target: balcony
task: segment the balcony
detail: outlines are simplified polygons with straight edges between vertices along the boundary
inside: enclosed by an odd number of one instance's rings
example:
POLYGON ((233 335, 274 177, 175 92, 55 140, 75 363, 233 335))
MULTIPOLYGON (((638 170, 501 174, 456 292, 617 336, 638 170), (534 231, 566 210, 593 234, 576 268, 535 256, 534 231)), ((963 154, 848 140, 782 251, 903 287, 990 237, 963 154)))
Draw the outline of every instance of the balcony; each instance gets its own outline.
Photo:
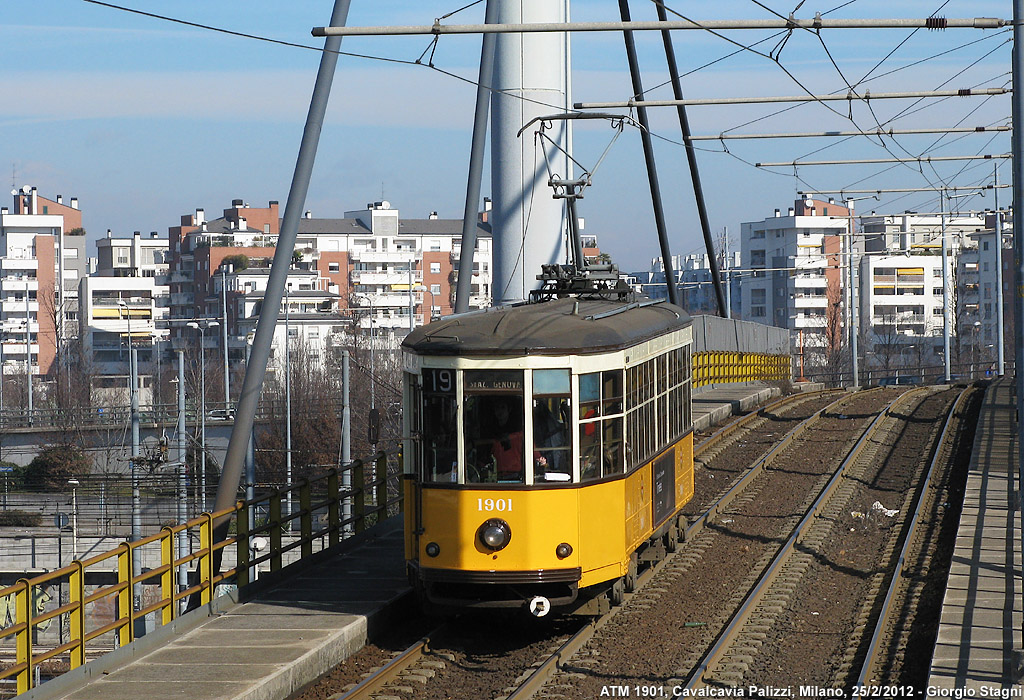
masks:
POLYGON ((190 306, 194 305, 194 295, 190 293, 172 293, 170 296, 170 306, 190 306))
MULTIPOLYGON (((409 282, 409 275, 408 271, 385 271, 363 270, 356 270, 351 272, 351 280, 353 284, 382 286, 401 285, 406 286, 409 282)), ((412 278, 414 284, 418 283, 422 281, 422 271, 413 269, 412 278)))
MULTIPOLYGON (((9 299, 0 303, 0 310, 6 316, 17 318, 20 316, 23 318, 26 312, 26 304, 24 299, 13 300, 9 299)), ((36 317, 39 311, 39 306, 38 301, 30 300, 28 304, 28 311, 31 316, 36 317)))
POLYGON ((168 275, 167 282, 169 284, 181 284, 185 283, 189 284, 193 282, 193 272, 173 271, 168 275))
POLYGON ((4 257, 0 259, 0 271, 16 270, 20 271, 29 270, 38 270, 38 260, 34 258, 20 258, 4 257))
POLYGON ((354 250, 350 252, 350 259, 355 262, 374 263, 407 263, 421 259, 421 253, 417 251, 386 252, 371 250, 354 250))

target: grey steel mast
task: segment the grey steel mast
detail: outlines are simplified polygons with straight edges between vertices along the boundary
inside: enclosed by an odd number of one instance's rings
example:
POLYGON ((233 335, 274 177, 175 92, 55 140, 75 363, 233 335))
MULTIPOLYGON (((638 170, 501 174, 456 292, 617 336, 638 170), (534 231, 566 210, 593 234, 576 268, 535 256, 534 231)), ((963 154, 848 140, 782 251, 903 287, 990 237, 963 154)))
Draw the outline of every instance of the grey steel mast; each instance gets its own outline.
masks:
MULTIPOLYGON (((666 279, 666 286, 669 302, 674 305, 679 305, 678 294, 665 221, 660 188, 646 108, 637 106, 637 119, 641 126, 640 132, 651 193, 655 220, 663 262, 663 268, 666 279)), ((623 32, 632 85, 633 99, 643 100, 643 89, 632 31, 626 28, 623 32)), ((630 21, 628 0, 618 0, 620 15, 624 23, 630 21)))
MULTIPOLYGON (((484 34, 482 40, 470 161, 463 224, 455 304, 455 313, 464 313, 468 311, 473 263, 477 237, 477 208, 479 204, 490 101, 490 86, 493 76, 495 34, 484 34)), ((498 0, 487 0, 485 14, 485 24, 496 21, 498 0)))
POLYGON ((1024 121, 1024 47, 1024 0, 1013 0, 1012 93, 1012 123, 1011 150, 1013 154, 1013 186, 1014 316, 1015 379, 1016 391, 1018 471, 1018 497, 1020 501, 1017 512, 1024 512, 1024 227, 1016 220, 1024 207, 1024 121))
MULTIPOLYGON (((286 279, 295 244, 298 226, 308 189, 341 44, 341 37, 330 37, 326 39, 310 104, 276 249, 259 320, 237 407, 235 421, 228 447, 214 505, 215 512, 233 507, 237 497, 241 474, 251 436, 257 404, 268 362, 274 333, 278 318, 286 279)), ((344 26, 351 0, 335 0, 331 21, 331 26, 344 26)), ((230 519, 224 518, 215 525, 215 537, 219 540, 226 536, 230 519)), ((215 561, 215 569, 219 567, 219 556, 215 561)))
MULTIPOLYGON (((691 138, 691 131, 685 106, 681 104, 676 107, 693 186, 698 214, 706 249, 720 317, 729 318, 731 314, 723 290, 702 187, 695 150, 691 138)), ((684 100, 678 73, 678 67, 670 31, 663 30, 662 35, 674 98, 678 100, 684 100)), ((656 4, 659 21, 668 22, 665 6, 660 2, 656 4)))

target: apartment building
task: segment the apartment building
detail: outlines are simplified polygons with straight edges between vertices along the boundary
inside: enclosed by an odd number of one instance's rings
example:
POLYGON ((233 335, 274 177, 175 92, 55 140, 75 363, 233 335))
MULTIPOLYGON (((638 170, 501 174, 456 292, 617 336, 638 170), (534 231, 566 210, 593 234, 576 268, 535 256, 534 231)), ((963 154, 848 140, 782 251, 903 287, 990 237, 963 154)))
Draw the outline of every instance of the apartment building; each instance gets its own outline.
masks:
POLYGON ((987 213, 985 228, 967 235, 968 243, 961 252, 956 267, 957 292, 955 300, 957 311, 956 333, 960 341, 960 353, 968 352, 972 360, 989 366, 998 357, 999 328, 999 303, 1001 290, 1004 337, 1004 358, 1013 357, 1012 327, 1013 305, 1013 240, 1012 221, 1001 225, 1001 242, 997 236, 995 214, 987 213), (999 271, 1001 275, 1002 290, 999 286, 999 271))
POLYGON ((45 376, 54 372, 58 351, 66 347, 68 341, 78 335, 78 280, 85 276, 86 260, 85 237, 77 198, 71 198, 67 205, 59 194, 54 201, 41 196, 35 187, 25 186, 14 191, 13 207, 0 207, 0 354, 0 367, 5 375, 25 373, 27 368, 33 375, 45 376))
MULTIPOLYGON (((709 257, 706 253, 672 256, 672 266, 676 274, 681 306, 692 315, 701 314, 719 315, 716 291, 714 287, 709 257)), ((718 263, 723 289, 731 316, 736 317, 740 312, 740 279, 733 271, 741 266, 741 251, 735 251, 726 256, 720 254, 718 263)), ((667 299, 663 258, 660 256, 652 259, 650 269, 630 274, 628 283, 641 293, 652 299, 667 299)))
POLYGON ((97 269, 82 281, 79 295, 82 354, 89 359, 94 391, 103 392, 101 400, 112 402, 123 400, 128 386, 130 347, 135 349, 138 362, 139 387, 142 392, 148 392, 158 357, 159 344, 167 332, 162 323, 169 317, 168 256, 167 239, 159 238, 155 231, 144 237, 138 230, 130 237, 115 237, 109 229, 105 238, 97 240, 97 269))
MULTIPOLYGON (((362 209, 346 212, 343 218, 314 218, 309 211, 300 219, 294 255, 294 267, 319 273, 318 287, 334 289, 339 298, 338 310, 359 309, 358 322, 363 329, 405 330, 452 311, 461 247, 462 220, 439 218, 434 212, 424 219, 402 219, 388 202, 374 202, 362 209)), ((223 264, 244 259, 249 268, 270 267, 279 234, 278 202, 271 201, 266 208, 252 208, 236 199, 220 219, 206 220, 204 209, 183 217, 180 226, 170 228, 171 271, 169 275, 171 316, 175 318, 219 318, 223 313, 223 295, 217 293, 215 278, 223 273, 223 264)), ((489 305, 491 289, 491 243, 488 224, 480 222, 474 258, 471 307, 483 308, 489 305)), ((237 309, 228 314, 232 320, 241 318, 237 309)), ((228 330, 238 335, 233 322, 228 330)))
POLYGON ((772 218, 741 224, 740 305, 743 319, 789 329, 794 347, 829 347, 836 345, 842 326, 838 309, 843 295, 841 241, 849 231, 850 211, 831 200, 798 199, 784 216, 777 208, 772 218))

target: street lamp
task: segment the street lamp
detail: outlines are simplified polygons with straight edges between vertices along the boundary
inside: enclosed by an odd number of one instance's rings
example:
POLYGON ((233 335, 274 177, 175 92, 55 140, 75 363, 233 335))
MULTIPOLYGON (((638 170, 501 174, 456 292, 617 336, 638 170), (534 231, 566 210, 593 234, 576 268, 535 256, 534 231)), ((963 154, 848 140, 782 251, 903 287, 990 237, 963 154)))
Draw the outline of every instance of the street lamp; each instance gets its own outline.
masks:
POLYGON ((426 294, 430 294, 429 314, 425 318, 425 322, 432 322, 435 318, 433 310, 433 306, 434 296, 432 291, 428 289, 425 285, 421 285, 416 287, 415 291, 426 294))
POLYGON ((73 560, 78 560, 78 517, 77 494, 77 489, 79 481, 73 478, 68 480, 67 484, 72 487, 72 523, 73 545, 73 560))
POLYGON ((203 320, 199 322, 188 322, 187 326, 200 331, 200 355, 201 359, 200 378, 200 458, 199 462, 200 470, 200 504, 201 512, 206 512, 206 449, 205 442, 206 420, 205 367, 205 333, 206 329, 219 326, 219 322, 203 320))
POLYGON ((371 379, 370 383, 371 387, 371 411, 375 409, 375 362, 374 358, 375 354, 375 339, 374 326, 375 318, 373 300, 369 295, 363 294, 356 294, 357 297, 362 297, 368 301, 370 310, 370 369, 371 379))
POLYGON ((228 325, 226 276, 230 266, 233 273, 233 266, 221 264, 222 305, 223 323, 222 327, 224 386, 225 405, 226 413, 230 408, 230 389, 228 343, 228 325))
MULTIPOLYGON (((138 410, 137 375, 136 355, 132 339, 130 324, 130 309, 126 301, 119 299, 118 304, 119 317, 123 308, 127 318, 127 324, 129 351, 129 391, 131 434, 132 439, 131 448, 131 457, 129 462, 132 492, 132 509, 131 540, 136 541, 141 538, 141 507, 140 494, 137 473, 137 464, 140 453, 140 431, 138 410)), ((141 564, 141 552, 136 548, 133 552, 133 565, 135 573, 139 572, 141 564)), ((141 601, 141 583, 136 590, 136 598, 141 601)))
POLYGON ((970 377, 973 381, 975 378, 975 368, 978 361, 979 349, 977 339, 978 330, 982 324, 980 320, 975 320, 972 325, 973 326, 972 341, 972 352, 971 373, 970 377))

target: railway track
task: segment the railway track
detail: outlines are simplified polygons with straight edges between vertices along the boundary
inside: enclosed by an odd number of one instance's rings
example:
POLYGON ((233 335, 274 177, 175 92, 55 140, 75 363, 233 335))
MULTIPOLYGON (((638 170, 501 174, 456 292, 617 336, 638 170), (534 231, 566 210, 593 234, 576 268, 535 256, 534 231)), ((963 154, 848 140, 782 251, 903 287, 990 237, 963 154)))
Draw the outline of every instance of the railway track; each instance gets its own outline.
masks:
POLYGON ((861 668, 852 684, 857 687, 906 686, 913 680, 904 665, 906 651, 913 647, 912 636, 918 627, 908 615, 913 612, 922 617, 922 598, 925 586, 921 571, 931 565, 932 552, 930 546, 934 539, 932 529, 936 523, 936 514, 944 510, 945 485, 948 481, 949 473, 946 467, 963 440, 963 422, 972 401, 979 393, 980 389, 967 389, 961 393, 945 421, 937 446, 913 503, 913 511, 905 523, 906 534, 888 574, 884 597, 879 589, 874 597, 883 600, 876 616, 870 609, 864 612, 874 620, 870 638, 856 653, 856 661, 849 669, 861 668))
MULTIPOLYGON (((698 456, 707 467, 716 469, 718 474, 727 474, 731 470, 720 464, 719 455, 756 452, 755 465, 731 483, 720 479, 716 486, 722 491, 687 529, 687 539, 693 541, 706 529, 715 527, 715 518, 726 512, 731 504, 756 483, 762 471, 770 466, 791 444, 822 420, 842 421, 845 403, 870 400, 871 393, 862 392, 859 397, 839 391, 793 397, 767 406, 720 431, 698 446, 698 456), (766 451, 762 447, 778 443, 780 433, 785 436, 784 443, 766 451), (718 448, 713 456, 708 449, 709 445, 718 448), (759 432, 763 436, 759 439, 753 437, 759 432)), ((544 695, 559 694, 559 686, 571 686, 576 666, 584 668, 597 661, 584 647, 622 612, 629 615, 646 608, 667 589, 656 581, 660 576, 677 576, 688 568, 687 547, 680 551, 684 559, 668 558, 640 573, 637 592, 627 596, 626 604, 616 609, 610 614, 579 627, 575 634, 547 640, 547 648, 535 650, 533 659, 521 659, 516 683, 482 693, 482 697, 503 697, 521 700, 539 693, 544 695)), ((414 689, 413 694, 400 697, 459 697, 465 693, 464 682, 455 678, 470 671, 457 663, 448 667, 439 682, 447 689, 438 695, 420 687, 399 683, 403 690, 414 689)), ((381 674, 395 673, 393 664, 390 670, 381 669, 381 674)), ((364 693, 345 697, 373 697, 364 693)), ((381 692, 394 696, 394 692, 385 690, 381 692)))
MULTIPOLYGON (((408 666, 409 652, 390 666, 391 681, 367 694, 371 681, 344 694, 300 696, 323 698, 406 698, 413 700, 468 696, 514 700, 530 698, 594 698, 612 686, 668 695, 690 682, 733 686, 772 676, 764 669, 765 648, 770 642, 764 617, 735 627, 746 630, 722 662, 702 660, 787 541, 796 558, 776 566, 775 583, 764 586, 768 597, 746 607, 758 615, 788 616, 794 594, 808 587, 802 576, 827 558, 828 525, 845 527, 865 488, 880 489, 894 516, 861 508, 872 536, 902 530, 912 508, 903 483, 909 476, 890 477, 877 466, 887 460, 912 461, 901 456, 933 452, 921 444, 941 444, 935 415, 951 406, 950 392, 919 390, 900 395, 897 389, 852 393, 823 393, 795 397, 760 409, 698 445, 698 460, 718 477, 708 482, 715 495, 704 495, 678 552, 640 573, 636 591, 607 616, 541 633, 537 628, 523 632, 510 622, 457 620, 442 631, 431 633, 419 660, 408 666), (848 476, 836 476, 841 456, 856 452, 861 459, 848 459, 848 476), (818 527, 798 536, 792 530, 800 520, 815 521, 818 527), (827 481, 835 486, 832 499, 818 495, 827 481), (742 469, 728 462, 740 453, 748 460, 742 469), (752 521, 775 526, 757 531, 748 528, 752 521), (512 638, 504 645, 494 642, 495 632, 512 638), (698 667, 711 675, 699 681, 698 667)), ((864 642, 850 642, 825 686, 850 686, 864 656, 864 642)), ((879 590, 888 565, 869 568, 864 577, 879 590)), ((903 642, 881 635, 879 648, 898 648, 903 642)), ((864 619, 874 602, 856 615, 864 631, 870 627, 864 619)), ((939 447, 934 461, 941 462, 949 448, 939 447)), ((897 559, 899 547, 889 541, 888 548, 897 559)), ((962 403, 951 414, 962 415, 962 403)))
POLYGON ((914 401, 922 390, 902 395, 874 419, 821 491, 771 562, 715 644, 697 665, 684 687, 691 692, 705 685, 737 687, 750 682, 749 671, 759 653, 767 634, 787 608, 786 604, 809 567, 813 552, 829 534, 838 509, 845 507, 849 500, 842 492, 851 480, 863 476, 864 464, 874 462, 880 435, 893 429, 895 422, 889 418, 897 409, 914 401))

